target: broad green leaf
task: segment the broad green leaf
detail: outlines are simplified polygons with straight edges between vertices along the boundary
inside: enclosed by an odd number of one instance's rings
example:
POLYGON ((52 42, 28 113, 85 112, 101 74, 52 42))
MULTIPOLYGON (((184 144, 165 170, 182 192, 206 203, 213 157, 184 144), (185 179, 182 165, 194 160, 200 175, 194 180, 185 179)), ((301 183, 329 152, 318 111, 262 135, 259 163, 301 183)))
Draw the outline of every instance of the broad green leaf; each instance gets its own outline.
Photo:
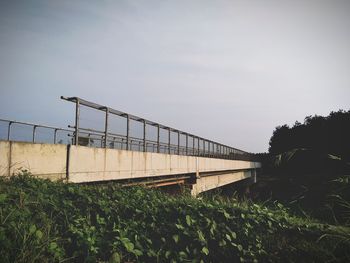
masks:
POLYGON ((55 250, 58 246, 56 242, 51 242, 49 245, 49 250, 53 251, 54 250, 55 250))
POLYGON ((175 225, 179 230, 183 230, 185 228, 180 224, 175 224, 175 225))
POLYGON ((127 243, 124 244, 128 252, 132 252, 134 248, 134 244, 131 242, 127 243))
POLYGON ((127 238, 123 238, 120 240, 124 243, 123 244, 127 250, 129 252, 133 252, 134 248, 134 244, 127 238))
POLYGON ((37 230, 35 234, 38 240, 39 239, 40 240, 43 236, 43 235, 42 231, 38 230, 37 230))
POLYGON ((231 235, 234 240, 235 238, 236 240, 237 236, 235 232, 231 232, 231 235))
POLYGON ((35 233, 36 229, 37 229, 35 225, 31 225, 29 229, 29 233, 31 234, 35 233))
POLYGON ((141 250, 135 249, 134 248, 133 253, 137 256, 142 256, 143 254, 143 252, 141 250))
POLYGON ((120 255, 116 252, 114 252, 109 259, 109 263, 120 263, 121 261, 120 255))
POLYGON ((206 255, 210 254, 209 253, 209 251, 207 247, 203 247, 202 250, 202 252, 206 255))
POLYGON ((192 221, 190 216, 188 215, 186 215, 186 222, 188 226, 191 226, 192 221))
POLYGON ((224 215, 226 219, 230 219, 232 217, 225 211, 224 210, 224 215))
POLYGON ((177 242, 178 244, 179 238, 179 236, 178 235, 174 235, 172 236, 176 244, 177 242))
POLYGON ((205 242, 206 241, 203 233, 201 230, 199 230, 197 231, 199 239, 199 240, 205 242))

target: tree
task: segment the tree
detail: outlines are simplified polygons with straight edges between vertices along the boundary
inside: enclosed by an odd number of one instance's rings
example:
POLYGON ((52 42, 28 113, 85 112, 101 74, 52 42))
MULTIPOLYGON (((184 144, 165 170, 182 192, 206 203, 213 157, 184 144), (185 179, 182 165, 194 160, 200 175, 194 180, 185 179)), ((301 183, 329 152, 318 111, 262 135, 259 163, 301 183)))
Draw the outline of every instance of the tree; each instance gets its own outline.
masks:
POLYGON ((269 146, 269 153, 274 154, 278 154, 295 149, 305 148, 322 153, 332 154, 340 157, 344 160, 350 161, 350 111, 340 110, 336 112, 332 112, 326 117, 316 115, 305 117, 303 125, 302 123, 296 121, 293 127, 290 128, 288 125, 284 125, 276 127, 270 140, 269 146))

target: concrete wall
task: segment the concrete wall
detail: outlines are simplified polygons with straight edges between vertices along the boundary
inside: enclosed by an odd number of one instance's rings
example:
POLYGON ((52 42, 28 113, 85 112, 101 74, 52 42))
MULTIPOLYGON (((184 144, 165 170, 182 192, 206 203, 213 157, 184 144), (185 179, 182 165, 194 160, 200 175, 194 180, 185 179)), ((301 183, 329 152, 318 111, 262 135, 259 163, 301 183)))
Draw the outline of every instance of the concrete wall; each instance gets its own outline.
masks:
POLYGON ((0 175, 9 175, 10 171, 10 142, 4 141, 0 141, 0 175))
POLYGON ((0 141, 0 175, 11 175, 16 173, 21 170, 29 170, 32 174, 40 177, 54 179, 54 180, 63 179, 66 177, 67 148, 65 145, 39 144, 16 142, 0 141))
MULTIPOLYGON (((190 173, 199 173, 203 172, 259 168, 261 163, 243 161, 219 159, 163 154, 157 153, 130 151, 113 149, 95 148, 80 146, 70 146, 54 144, 38 144, 15 142, 0 141, 0 175, 10 175, 21 169, 26 169, 36 176, 54 179, 62 179, 67 177, 70 182, 84 182, 110 180, 127 179, 157 176, 190 173)), ((219 180, 225 180, 223 176, 219 180)))
POLYGON ((131 151, 111 149, 93 148, 79 146, 71 146, 69 162, 69 181, 74 182, 81 182, 122 179, 127 179, 168 175, 174 175, 179 174, 229 170, 259 168, 261 163, 242 161, 218 159, 176 155, 172 155, 157 153, 131 151))

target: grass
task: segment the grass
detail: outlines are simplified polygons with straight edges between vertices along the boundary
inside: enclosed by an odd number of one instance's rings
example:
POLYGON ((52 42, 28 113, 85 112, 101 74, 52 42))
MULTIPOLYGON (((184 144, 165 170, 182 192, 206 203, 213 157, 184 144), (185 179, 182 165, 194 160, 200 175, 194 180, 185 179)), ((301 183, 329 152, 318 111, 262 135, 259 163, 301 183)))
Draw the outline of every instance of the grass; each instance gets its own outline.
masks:
POLYGON ((268 207, 264 205, 247 201, 239 201, 233 198, 209 197, 194 198, 185 193, 178 196, 170 196, 157 190, 144 189, 140 187, 123 188, 113 183, 102 185, 79 185, 56 182, 34 178, 26 173, 9 178, 0 178, 0 257, 2 262, 162 262, 346 262, 350 260, 350 231, 349 227, 324 224, 310 218, 293 216, 287 208, 276 202, 268 207))

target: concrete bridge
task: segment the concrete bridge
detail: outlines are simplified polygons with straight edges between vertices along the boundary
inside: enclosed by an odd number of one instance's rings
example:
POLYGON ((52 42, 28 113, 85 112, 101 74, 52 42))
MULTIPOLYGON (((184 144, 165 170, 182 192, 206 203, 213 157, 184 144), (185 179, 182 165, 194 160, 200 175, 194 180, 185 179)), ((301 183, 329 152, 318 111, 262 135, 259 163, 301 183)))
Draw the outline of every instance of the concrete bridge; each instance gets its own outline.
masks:
POLYGON ((61 98, 75 103, 75 124, 66 129, 28 123, 5 120, 0 120, 7 132, 0 137, 0 176, 7 176, 24 169, 29 170, 33 175, 54 180, 63 180, 76 183, 91 182, 116 181, 127 185, 140 184, 158 187, 177 184, 183 184, 190 188, 193 195, 242 180, 250 178, 256 181, 256 171, 261 165, 247 152, 187 133, 129 114, 77 98, 61 98), (84 109, 92 110, 102 114, 103 118, 100 122, 102 127, 97 127, 88 122, 84 123, 85 117, 80 117, 84 109), (15 131, 25 126, 31 128, 31 135, 29 141, 23 143, 23 138, 15 138, 15 131), (125 128, 125 133, 116 133, 112 124, 117 120, 112 118, 119 118, 117 129, 125 128), (39 137, 43 130, 52 132, 51 137, 46 134, 45 138, 39 137), (124 127, 120 120, 125 120, 124 127))

